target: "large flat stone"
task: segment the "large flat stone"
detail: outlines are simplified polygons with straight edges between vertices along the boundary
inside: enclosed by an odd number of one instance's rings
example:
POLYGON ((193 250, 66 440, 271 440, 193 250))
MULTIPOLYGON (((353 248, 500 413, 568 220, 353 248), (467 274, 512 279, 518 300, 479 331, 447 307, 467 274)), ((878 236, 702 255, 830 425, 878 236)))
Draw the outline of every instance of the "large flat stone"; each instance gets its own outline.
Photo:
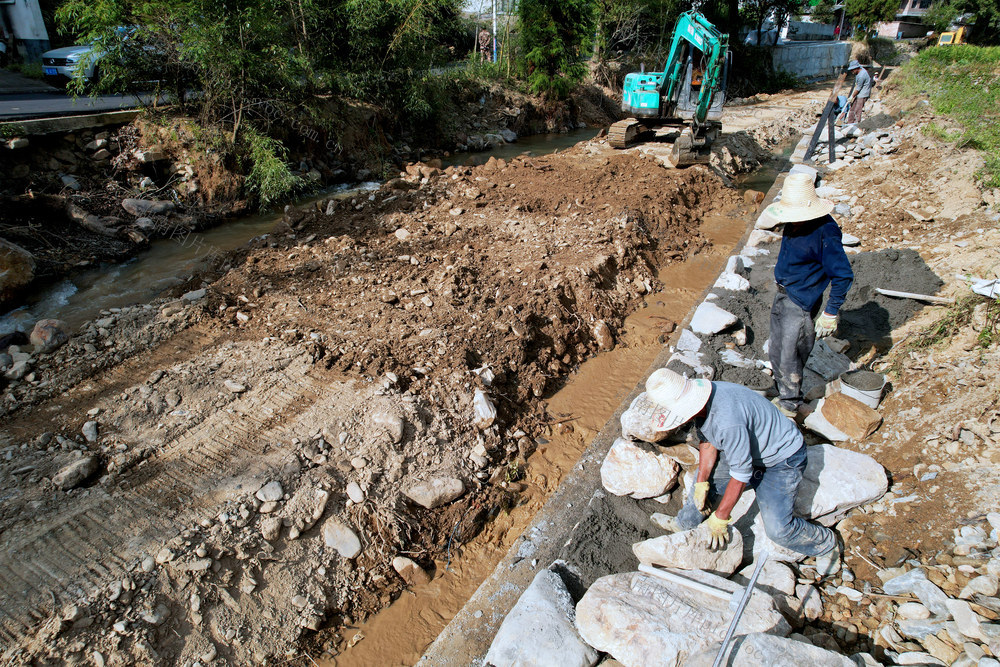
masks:
POLYGON ((634 498, 641 499, 661 496, 675 485, 680 467, 672 458, 659 453, 657 446, 642 442, 637 442, 624 438, 618 438, 610 449, 601 466, 601 478, 604 489, 617 496, 629 495, 634 498))
POLYGON ((702 570, 725 576, 731 575, 739 566, 743 558, 743 542, 741 534, 734 528, 730 528, 731 538, 725 549, 714 551, 710 548, 711 533, 704 522, 694 529, 655 538, 633 544, 633 551, 640 562, 671 568, 687 570, 702 570))
POLYGON ((807 448, 807 465, 798 489, 794 508, 798 515, 816 520, 826 526, 831 526, 852 508, 877 500, 887 491, 888 481, 884 468, 870 456, 827 444, 807 448))
POLYGON ((690 325, 691 329, 696 333, 709 335, 717 333, 732 325, 737 321, 737 317, 731 313, 710 302, 706 301, 699 305, 692 318, 690 325))
POLYGON ((485 664, 497 667, 548 667, 552 665, 571 667, 590 667, 598 661, 598 652, 583 642, 575 627, 576 613, 572 599, 561 577, 553 571, 547 569, 539 572, 511 610, 501 625, 485 658, 485 664))
MULTIPOLYGON (((732 617, 728 602, 681 585, 668 582, 653 575, 635 572, 605 576, 594 582, 577 606, 577 627, 582 638, 589 644, 600 651, 606 652, 627 667, 672 667, 683 664, 689 657, 722 640, 732 617)), ((775 607, 773 599, 762 592, 754 591, 741 621, 739 633, 760 632, 787 635, 791 628, 775 607)), ((729 593, 741 590, 738 585, 723 578, 699 571, 676 572, 729 593)))
POLYGON ((924 606, 933 614, 947 618, 951 616, 951 611, 948 606, 949 598, 942 590, 928 579, 922 568, 915 568, 904 574, 890 579, 883 584, 883 592, 888 595, 902 595, 909 594, 916 595, 924 606))

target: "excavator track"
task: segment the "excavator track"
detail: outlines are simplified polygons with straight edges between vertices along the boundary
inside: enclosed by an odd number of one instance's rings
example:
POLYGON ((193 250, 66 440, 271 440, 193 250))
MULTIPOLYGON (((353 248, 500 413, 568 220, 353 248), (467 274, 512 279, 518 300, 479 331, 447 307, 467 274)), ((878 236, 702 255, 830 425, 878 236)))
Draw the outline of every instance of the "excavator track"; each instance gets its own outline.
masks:
POLYGON ((610 126, 607 137, 609 145, 617 149, 622 149, 627 148, 630 144, 635 142, 643 128, 640 122, 634 118, 629 118, 615 123, 610 126))

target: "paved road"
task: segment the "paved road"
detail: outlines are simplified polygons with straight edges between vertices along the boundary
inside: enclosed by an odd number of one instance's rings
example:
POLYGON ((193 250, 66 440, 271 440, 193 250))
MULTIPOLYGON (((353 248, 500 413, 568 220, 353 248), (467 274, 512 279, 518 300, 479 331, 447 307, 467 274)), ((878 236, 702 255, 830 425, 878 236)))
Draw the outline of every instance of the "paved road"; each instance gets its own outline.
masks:
POLYGON ((0 121, 18 120, 58 116, 88 114, 129 109, 153 103, 153 95, 111 95, 96 97, 83 97, 73 98, 61 90, 54 93, 31 93, 7 95, 0 93, 0 121))

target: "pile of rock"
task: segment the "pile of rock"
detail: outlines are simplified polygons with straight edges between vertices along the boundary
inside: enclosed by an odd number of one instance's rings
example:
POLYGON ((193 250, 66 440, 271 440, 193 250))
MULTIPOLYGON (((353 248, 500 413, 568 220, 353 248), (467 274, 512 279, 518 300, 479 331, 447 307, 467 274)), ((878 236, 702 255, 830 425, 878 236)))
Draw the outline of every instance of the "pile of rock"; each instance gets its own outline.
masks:
POLYGON ((955 530, 955 544, 950 553, 939 554, 935 565, 922 565, 916 561, 907 561, 904 566, 879 571, 883 592, 893 597, 882 625, 876 633, 876 640, 898 664, 918 664, 996 667, 1000 664, 1000 601, 998 597, 998 577, 1000 573, 1000 549, 997 545, 1000 513, 988 513, 986 527, 968 525, 955 530), (946 594, 944 590, 952 590, 953 595, 946 594), (967 582, 959 588, 958 581, 967 582))
MULTIPOLYGON (((856 161, 863 160, 892 153, 898 149, 902 140, 897 134, 894 128, 878 130, 867 132, 855 125, 850 125, 842 128, 835 128, 834 135, 834 149, 835 161, 827 165, 827 169, 836 170, 845 167, 856 161)), ((829 149, 829 140, 828 133, 824 131, 817 146, 814 159, 825 163, 829 149)), ((810 132, 815 131, 813 127, 810 132)))

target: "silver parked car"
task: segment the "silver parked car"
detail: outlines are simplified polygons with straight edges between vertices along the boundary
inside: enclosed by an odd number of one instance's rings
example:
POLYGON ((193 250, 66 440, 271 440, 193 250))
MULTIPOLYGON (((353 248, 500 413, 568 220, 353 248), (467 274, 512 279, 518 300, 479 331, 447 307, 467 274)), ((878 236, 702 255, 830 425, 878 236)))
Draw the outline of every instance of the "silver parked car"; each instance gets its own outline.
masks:
POLYGON ((96 83, 100 76, 99 57, 91 57, 94 47, 87 45, 76 45, 47 51, 42 56, 43 73, 47 79, 60 83, 64 83, 74 78, 84 78, 92 83, 96 83))

